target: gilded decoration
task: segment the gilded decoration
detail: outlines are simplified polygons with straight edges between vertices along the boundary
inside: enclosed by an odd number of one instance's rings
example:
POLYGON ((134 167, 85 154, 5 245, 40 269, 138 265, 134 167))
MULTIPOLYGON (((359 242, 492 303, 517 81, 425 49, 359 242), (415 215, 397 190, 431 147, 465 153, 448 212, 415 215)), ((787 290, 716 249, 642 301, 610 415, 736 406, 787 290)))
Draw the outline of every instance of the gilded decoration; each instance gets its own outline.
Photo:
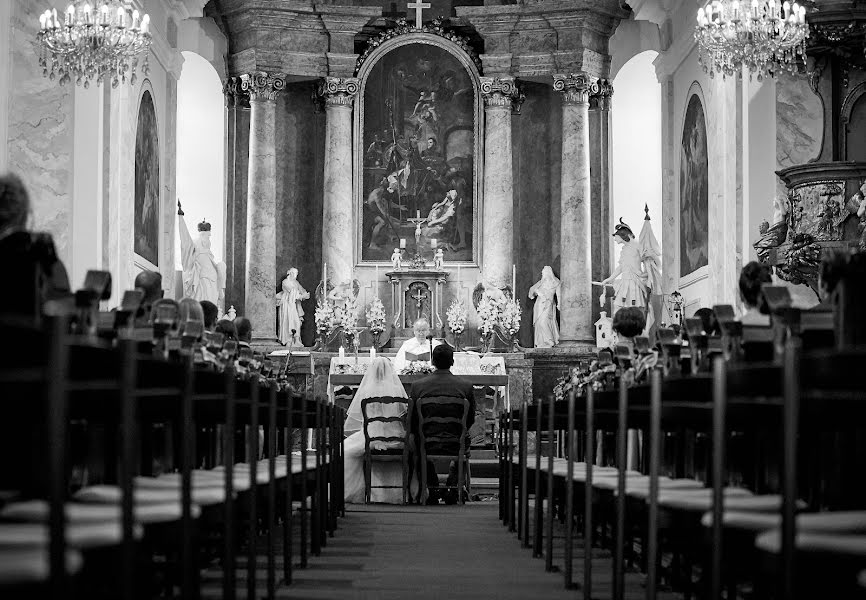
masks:
POLYGON ((563 93, 563 103, 568 104, 585 104, 589 102, 590 95, 598 93, 599 87, 597 81, 585 73, 573 73, 571 74, 554 74, 553 90, 563 93))
POLYGON ((325 106, 352 106, 356 95, 359 89, 359 80, 356 78, 325 77, 319 84, 318 89, 318 95, 324 99, 325 106))
POLYGON ((252 73, 241 75, 241 91, 248 93, 251 101, 260 100, 275 101, 279 92, 285 89, 286 81, 286 75, 281 73, 269 73, 261 71, 257 71, 252 73))
MULTIPOLYGON (((395 28, 381 33, 358 60, 358 90, 355 105, 355 180, 362 183, 355 188, 358 227, 356 236, 361 262, 387 262, 403 241, 406 255, 432 260, 435 249, 443 249, 446 262, 477 264, 479 253, 477 230, 480 217, 481 179, 478 170, 481 160, 482 93, 478 59, 465 40, 446 31, 438 20, 419 29, 401 20, 395 28)), ((501 78, 498 87, 516 91, 512 78, 501 78)))

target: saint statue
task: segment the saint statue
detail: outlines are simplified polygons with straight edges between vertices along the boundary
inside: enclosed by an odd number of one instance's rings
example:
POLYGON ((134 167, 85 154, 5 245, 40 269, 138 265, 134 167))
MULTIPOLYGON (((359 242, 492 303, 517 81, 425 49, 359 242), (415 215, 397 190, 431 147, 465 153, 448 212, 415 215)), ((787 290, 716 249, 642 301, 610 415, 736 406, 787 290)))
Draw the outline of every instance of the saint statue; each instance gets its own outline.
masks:
POLYGON ((211 249, 211 225, 204 221, 198 224, 198 238, 192 239, 184 219, 184 213, 178 200, 178 224, 181 246, 181 262, 183 270, 183 278, 184 296, 200 301, 205 300, 212 302, 222 311, 226 276, 225 264, 216 260, 211 249))
POLYGON ((541 279, 530 288, 528 297, 536 300, 533 312, 534 338, 534 344, 536 348, 546 348, 555 346, 559 341, 559 331, 556 319, 556 311, 559 307, 559 303, 561 292, 561 281, 554 275, 551 266, 546 266, 542 268, 541 279))
POLYGON ((444 250, 438 247, 434 254, 433 264, 435 269, 440 271, 444 269, 444 250))
POLYGON ((394 251, 391 256, 392 268, 397 271, 401 270, 402 266, 402 253, 400 248, 394 248, 394 251))
POLYGON ((276 298, 280 316, 279 339, 283 345, 301 346, 300 332, 304 314, 301 304, 302 301, 310 298, 310 293, 305 290, 297 280, 298 268, 291 267, 287 272, 286 276, 282 282, 282 291, 277 294, 276 298))
POLYGON ((599 298, 600 304, 603 308, 606 300, 606 285, 611 284, 614 290, 613 307, 613 315, 622 307, 646 307, 649 293, 648 276, 643 264, 644 257, 638 242, 630 227, 620 219, 620 223, 616 225, 613 235, 616 243, 622 246, 618 265, 611 275, 600 282, 603 288, 599 298))

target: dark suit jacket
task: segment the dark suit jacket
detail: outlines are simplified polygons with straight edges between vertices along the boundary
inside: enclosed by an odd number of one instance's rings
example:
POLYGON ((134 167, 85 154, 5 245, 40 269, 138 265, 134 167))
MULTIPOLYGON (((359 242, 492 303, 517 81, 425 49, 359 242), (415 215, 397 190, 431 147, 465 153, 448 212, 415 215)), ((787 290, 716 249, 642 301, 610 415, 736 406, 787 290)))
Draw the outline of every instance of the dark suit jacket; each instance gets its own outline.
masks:
MULTIPOLYGON (((416 400, 435 397, 449 397, 464 398, 469 401, 469 407, 466 425, 467 431, 474 422, 475 418, 475 402, 472 384, 463 378, 454 375, 448 370, 438 370, 428 376, 413 383, 410 392, 410 397, 416 400)), ((451 416, 457 417, 461 416, 457 411, 448 407, 437 407, 435 414, 439 416, 449 417, 451 416)), ((432 424, 424 433, 428 435, 441 435, 444 431, 440 428, 448 426, 432 424)), ((412 431, 417 433, 418 425, 417 406, 412 416, 412 431)), ((425 412, 425 417, 435 413, 429 407, 425 412)), ((434 451, 445 450, 442 448, 436 449, 427 448, 434 451)))

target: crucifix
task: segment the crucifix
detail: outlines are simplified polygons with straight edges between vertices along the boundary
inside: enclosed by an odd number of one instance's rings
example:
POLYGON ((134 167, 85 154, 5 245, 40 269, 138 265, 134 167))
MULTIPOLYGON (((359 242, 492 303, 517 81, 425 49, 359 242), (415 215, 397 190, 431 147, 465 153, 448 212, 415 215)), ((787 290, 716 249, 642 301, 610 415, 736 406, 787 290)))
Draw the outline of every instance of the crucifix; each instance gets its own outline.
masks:
POLYGON ((407 8, 415 8, 415 27, 420 30, 423 26, 423 18, 422 13, 423 9, 427 8, 431 8, 431 3, 427 2, 424 2, 420 0, 416 0, 415 2, 411 2, 407 3, 407 8))

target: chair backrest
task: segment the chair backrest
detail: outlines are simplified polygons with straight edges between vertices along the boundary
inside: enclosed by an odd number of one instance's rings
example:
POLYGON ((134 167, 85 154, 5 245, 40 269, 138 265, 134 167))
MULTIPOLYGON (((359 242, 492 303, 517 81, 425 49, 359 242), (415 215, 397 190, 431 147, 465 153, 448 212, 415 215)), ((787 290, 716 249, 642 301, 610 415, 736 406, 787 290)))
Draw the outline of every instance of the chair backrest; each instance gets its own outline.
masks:
POLYGON ((421 449, 425 450, 427 444, 432 443, 459 445, 459 451, 454 453, 457 456, 461 455, 465 449, 468 413, 470 405, 469 401, 465 398, 449 396, 436 396, 416 400, 415 408, 418 419, 418 432, 421 449))
POLYGON ((405 413, 408 409, 409 400, 407 398, 385 397, 364 398, 361 402, 361 411, 363 424, 362 428, 365 438, 365 451, 369 451, 371 447, 371 442, 396 442, 405 443, 406 432, 404 427, 404 433, 399 436, 391 436, 379 435, 377 431, 371 431, 377 424, 396 423, 403 423, 403 417, 398 415, 392 416, 382 416, 381 413, 377 414, 371 414, 373 406, 403 405, 405 413))

